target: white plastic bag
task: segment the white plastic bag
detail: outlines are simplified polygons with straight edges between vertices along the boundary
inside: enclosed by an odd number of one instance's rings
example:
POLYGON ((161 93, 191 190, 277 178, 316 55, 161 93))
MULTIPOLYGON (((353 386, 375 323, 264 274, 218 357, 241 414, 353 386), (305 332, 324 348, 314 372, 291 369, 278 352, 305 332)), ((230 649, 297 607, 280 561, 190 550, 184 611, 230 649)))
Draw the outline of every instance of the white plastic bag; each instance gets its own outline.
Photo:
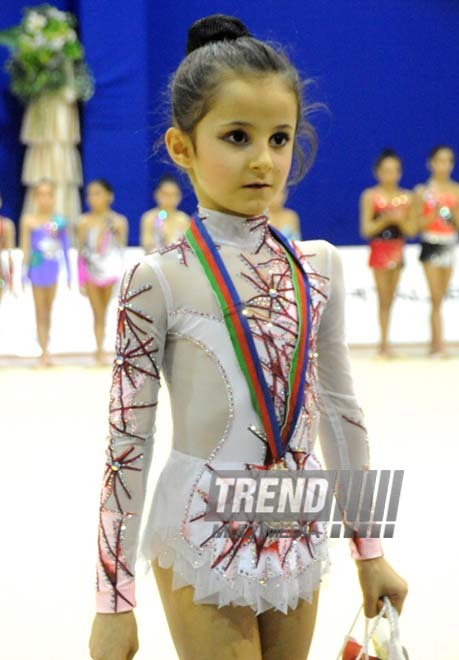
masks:
MULTIPOLYGON (((388 597, 384 597, 384 605, 376 616, 370 619, 365 616, 365 628, 363 641, 359 652, 354 656, 355 660, 368 660, 370 641, 373 644, 378 660, 410 660, 406 650, 402 645, 400 640, 399 621, 399 615, 396 609, 392 605, 388 597), (382 628, 381 621, 387 622, 388 627, 382 628)), ((356 646, 360 646, 350 635, 358 619, 363 608, 363 605, 361 605, 348 633, 345 638, 344 643, 338 655, 337 660, 341 660, 345 657, 352 657, 350 654, 343 656, 349 642, 353 642, 356 646)))

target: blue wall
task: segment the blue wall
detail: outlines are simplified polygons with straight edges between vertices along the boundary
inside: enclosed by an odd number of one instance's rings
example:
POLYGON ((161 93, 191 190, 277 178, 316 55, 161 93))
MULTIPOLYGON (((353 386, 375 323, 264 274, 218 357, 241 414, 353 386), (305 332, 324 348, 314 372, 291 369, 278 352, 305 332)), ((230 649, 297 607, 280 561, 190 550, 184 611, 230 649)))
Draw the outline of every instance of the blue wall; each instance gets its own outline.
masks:
MULTIPOLYGON (((361 189, 372 184, 371 163, 379 150, 387 145, 399 151, 404 160, 404 185, 410 187, 427 177, 425 154, 436 142, 448 142, 459 151, 459 125, 457 109, 459 46, 459 4, 454 0, 320 0, 302 0, 253 2, 193 0, 176 0, 162 3, 140 0, 64 0, 57 5, 77 12, 88 61, 96 77, 97 94, 82 110, 84 142, 82 152, 86 179, 100 175, 112 180, 116 191, 115 208, 130 218, 130 243, 137 243, 139 215, 150 205, 152 187, 162 171, 172 169, 157 156, 151 157, 151 146, 168 119, 163 97, 168 78, 182 58, 188 25, 197 18, 216 11, 238 15, 258 38, 270 38, 287 45, 288 52, 304 76, 316 79, 311 99, 325 102, 330 110, 315 117, 320 139, 318 158, 308 177, 290 193, 289 204, 300 213, 304 238, 323 237, 337 244, 359 244, 357 203, 361 189)), ((22 191, 19 182, 22 149, 18 142, 21 108, 6 90, 7 77, 0 74, 0 185, 5 201, 4 211, 18 218, 22 191)), ((0 28, 18 21, 22 2, 2 0, 0 28)), ((195 204, 192 189, 186 187, 183 207, 191 213, 195 204)), ((2 48, 0 65, 7 56, 2 48)))

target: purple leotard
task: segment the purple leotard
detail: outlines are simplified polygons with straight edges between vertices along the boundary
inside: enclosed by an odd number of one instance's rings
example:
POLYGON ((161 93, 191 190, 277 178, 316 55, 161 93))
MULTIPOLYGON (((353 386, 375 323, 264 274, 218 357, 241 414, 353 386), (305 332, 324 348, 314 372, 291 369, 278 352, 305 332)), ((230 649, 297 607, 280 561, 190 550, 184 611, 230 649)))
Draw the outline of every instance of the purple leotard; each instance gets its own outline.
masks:
POLYGON ((31 231, 31 252, 28 267, 28 276, 32 284, 36 286, 51 286, 56 283, 59 274, 60 256, 61 251, 63 252, 67 274, 67 279, 70 280, 71 276, 69 257, 69 239, 67 229, 67 221, 63 216, 57 215, 53 215, 50 221, 36 228, 31 231))

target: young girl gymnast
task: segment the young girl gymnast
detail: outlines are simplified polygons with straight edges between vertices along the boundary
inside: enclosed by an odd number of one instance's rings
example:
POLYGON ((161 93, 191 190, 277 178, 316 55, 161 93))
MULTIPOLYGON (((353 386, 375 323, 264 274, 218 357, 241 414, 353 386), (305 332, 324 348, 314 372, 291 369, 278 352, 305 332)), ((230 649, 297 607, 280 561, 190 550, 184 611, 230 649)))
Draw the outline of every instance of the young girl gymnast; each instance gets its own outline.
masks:
POLYGON ((422 264, 431 299, 431 339, 429 353, 432 357, 448 357, 444 343, 441 307, 448 288, 456 261, 459 224, 459 184, 451 178, 455 163, 455 155, 453 149, 446 145, 438 145, 432 149, 428 156, 427 165, 431 175, 425 184, 420 184, 415 187, 415 209, 421 240, 421 249, 419 257, 422 264))
POLYGON ((373 172, 378 185, 365 189, 360 198, 360 231, 362 236, 369 239, 370 245, 369 265, 373 272, 377 291, 381 337, 379 349, 379 356, 390 357, 394 354, 389 347, 389 324, 391 310, 401 271, 404 265, 403 254, 406 236, 413 234, 412 197, 411 191, 398 187, 402 175, 401 160, 395 151, 386 148, 377 158, 373 168, 373 172))
POLYGON ((114 192, 110 183, 104 179, 96 179, 87 184, 86 191, 89 211, 81 215, 77 224, 78 256, 78 273, 80 290, 82 294, 87 296, 93 312, 96 347, 95 357, 96 363, 103 364, 105 359, 103 348, 106 315, 114 287, 119 281, 123 273, 123 250, 127 242, 128 222, 126 217, 116 212, 111 208, 114 198, 114 192))
MULTIPOLYGON (((342 270, 338 250, 324 240, 288 242, 269 222, 269 203, 286 185, 295 154, 294 182, 306 171, 309 162, 300 149, 300 137, 314 135, 306 120, 298 72, 280 50, 251 36, 245 26, 233 17, 214 15, 195 22, 188 33, 187 53, 171 81, 172 122, 164 137, 172 161, 189 175, 198 201, 198 209, 183 237, 177 243, 145 256, 124 274, 119 300, 117 338, 110 399, 109 435, 101 494, 96 587, 96 611, 90 639, 91 658, 131 659, 138 649, 135 609, 135 561, 138 555, 151 562, 177 653, 181 659, 306 659, 315 624, 321 577, 328 566, 328 533, 276 540, 260 533, 235 539, 214 533, 216 523, 203 519, 209 494, 209 477, 220 470, 321 469, 312 450, 319 430, 327 469, 368 469, 369 449, 362 414, 354 394, 344 331, 344 294, 342 270), (160 370, 169 385, 173 422, 173 448, 157 484, 140 544, 140 523, 147 475, 151 461, 160 370)), ((401 612, 408 586, 384 558, 379 539, 354 536, 349 541, 363 593, 366 616, 376 615, 386 594, 401 612)))
POLYGON ((20 244, 23 254, 23 285, 29 280, 32 286, 35 310, 38 341, 41 349, 40 364, 45 367, 52 364, 48 351, 52 310, 56 294, 60 269, 60 258, 63 253, 67 275, 67 287, 71 288, 71 273, 69 253, 70 243, 67 220, 62 215, 54 213, 55 199, 55 187, 52 181, 45 179, 36 182, 32 192, 35 212, 23 215, 20 222, 20 244))

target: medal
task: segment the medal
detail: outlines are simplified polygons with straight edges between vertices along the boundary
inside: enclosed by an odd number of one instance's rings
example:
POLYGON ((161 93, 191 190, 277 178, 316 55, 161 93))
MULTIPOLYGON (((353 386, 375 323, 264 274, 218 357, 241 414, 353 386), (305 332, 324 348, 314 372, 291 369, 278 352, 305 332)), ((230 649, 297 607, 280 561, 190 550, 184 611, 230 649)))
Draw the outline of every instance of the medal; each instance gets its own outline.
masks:
POLYGON ((185 236, 202 267, 218 300, 238 362, 247 382, 253 406, 260 417, 273 461, 269 469, 288 469, 283 458, 301 410, 303 392, 307 370, 310 327, 310 291, 308 277, 294 249, 278 230, 268 224, 269 231, 275 240, 283 246, 290 267, 298 318, 298 333, 288 376, 288 392, 283 423, 279 429, 274 406, 258 355, 247 318, 244 314, 244 306, 221 257, 201 218, 197 214, 191 220, 185 236))

